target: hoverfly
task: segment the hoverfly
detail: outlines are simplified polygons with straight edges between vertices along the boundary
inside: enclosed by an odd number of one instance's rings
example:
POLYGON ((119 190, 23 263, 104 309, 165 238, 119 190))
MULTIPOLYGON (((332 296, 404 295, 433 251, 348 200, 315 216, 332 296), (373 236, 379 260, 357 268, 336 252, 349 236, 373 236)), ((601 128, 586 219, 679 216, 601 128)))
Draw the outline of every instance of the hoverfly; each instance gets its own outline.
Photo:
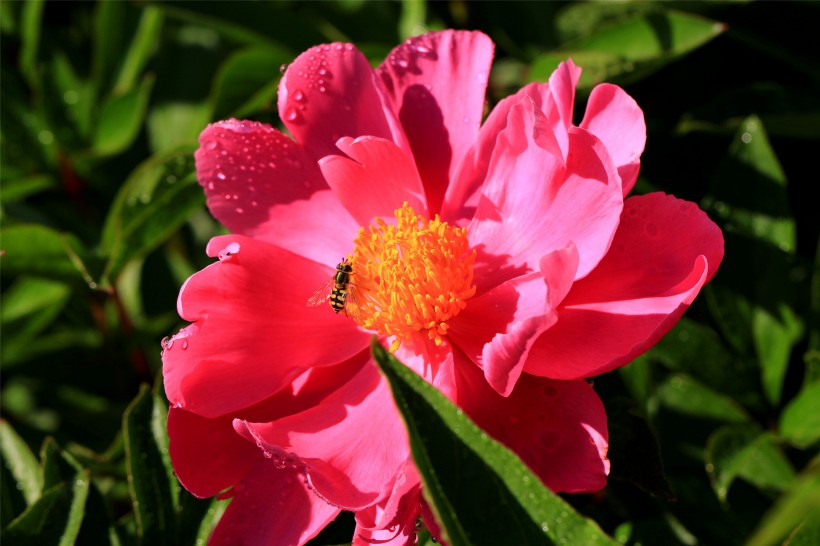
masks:
POLYGON ((348 309, 355 319, 358 313, 357 300, 355 293, 354 286, 350 279, 353 272, 352 264, 344 257, 341 262, 337 264, 335 274, 324 284, 308 299, 307 304, 310 307, 321 305, 327 300, 332 308, 337 314, 344 311, 346 316, 348 315, 348 309))

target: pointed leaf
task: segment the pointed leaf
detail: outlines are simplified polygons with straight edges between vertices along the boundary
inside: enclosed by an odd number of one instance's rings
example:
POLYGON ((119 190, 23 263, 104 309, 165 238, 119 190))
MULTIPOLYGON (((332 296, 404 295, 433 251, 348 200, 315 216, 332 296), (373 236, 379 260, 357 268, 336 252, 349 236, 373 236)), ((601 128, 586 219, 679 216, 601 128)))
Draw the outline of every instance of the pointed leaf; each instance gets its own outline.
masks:
POLYGON ((144 118, 154 79, 152 76, 146 76, 140 85, 120 95, 112 95, 103 104, 93 141, 93 150, 96 155, 104 156, 116 154, 126 149, 136 138, 143 124, 144 118))
POLYGON ((742 408, 732 399, 703 385, 687 375, 681 374, 675 374, 666 379, 657 389, 658 397, 663 405, 680 413, 691 416, 722 421, 732 423, 741 423, 749 421, 749 417, 742 408))
POLYGON ((43 483, 38 461, 28 446, 7 421, 0 419, 0 450, 7 467, 16 481, 16 485, 23 493, 26 502, 30 505, 39 498, 43 483))
POLYGON ((399 362, 374 340, 372 348, 375 359, 390 385, 395 401, 408 429, 413 456, 422 478, 425 497, 433 508, 451 546, 512 544, 521 545, 565 544, 612 545, 617 544, 599 529, 595 523, 579 515, 573 508, 543 485, 515 454, 491 439, 441 393, 399 362))
POLYGON ((780 431, 782 436, 795 446, 805 449, 816 443, 820 440, 820 380, 810 384, 805 385, 798 395, 786 406, 780 417, 780 431))
POLYGON ((60 233, 46 226, 31 224, 22 224, 2 228, 0 239, 4 253, 0 258, 3 275, 13 275, 30 274, 50 278, 73 280, 83 279, 87 282, 91 281, 86 270, 87 253, 77 238, 69 233, 60 233))
POLYGON ((101 247, 108 258, 104 279, 112 281, 129 260, 143 255, 160 245, 184 223, 192 213, 204 204, 204 195, 196 181, 193 169, 193 148, 185 147, 173 151, 153 156, 138 166, 131 174, 119 192, 109 211, 104 228, 101 247))
POLYGON ((762 432, 748 425, 722 427, 712 434, 707 444, 706 456, 707 466, 715 490, 721 500, 725 502, 731 483, 737 478, 741 478, 761 488, 768 488, 779 490, 785 489, 794 479, 794 471, 788 460, 776 444, 774 434, 762 432))
POLYGON ((139 393, 129 406, 123 416, 123 424, 129 489, 133 505, 137 534, 143 544, 173 544, 176 536, 176 517, 169 479, 164 467, 161 449, 153 433, 155 405, 154 398, 149 388, 143 385, 139 393))

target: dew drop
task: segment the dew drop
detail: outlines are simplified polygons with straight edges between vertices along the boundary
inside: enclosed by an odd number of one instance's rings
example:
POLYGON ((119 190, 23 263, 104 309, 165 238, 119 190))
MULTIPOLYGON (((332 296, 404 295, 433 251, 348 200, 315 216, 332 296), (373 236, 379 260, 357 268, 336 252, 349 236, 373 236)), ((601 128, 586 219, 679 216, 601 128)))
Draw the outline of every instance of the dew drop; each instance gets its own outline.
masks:
POLYGON ((242 214, 244 213, 244 209, 240 207, 237 207, 234 209, 237 214, 242 214))
POLYGON ((285 117, 286 121, 295 122, 301 121, 301 116, 295 108, 289 107, 286 112, 285 117))
POLYGON ((226 175, 222 172, 217 172, 216 174, 216 178, 220 180, 224 180, 226 179, 226 175))
POLYGON ((300 103, 305 101, 306 97, 304 93, 301 89, 296 89, 293 95, 293 100, 300 103))
POLYGON ((285 63, 280 65, 279 70, 281 74, 284 74, 288 67, 288 64, 285 63))
POLYGON ((188 343, 187 339, 184 339, 181 344, 181 346, 180 346, 182 350, 186 350, 188 347, 188 343))
POLYGON ((327 88, 324 86, 320 86, 318 89, 320 93, 325 93, 327 92, 327 88))
POLYGON ((164 350, 170 350, 172 347, 174 343, 174 337, 172 336, 167 336, 162 339, 161 344, 164 350))
POLYGON ((236 242, 231 242, 233 243, 228 244, 224 249, 219 252, 218 257, 219 261, 225 261, 229 259, 234 255, 238 253, 240 249, 240 245, 236 242))
POLYGON ((323 77, 327 79, 332 79, 333 75, 330 71, 325 68, 321 68, 318 70, 318 74, 323 77))

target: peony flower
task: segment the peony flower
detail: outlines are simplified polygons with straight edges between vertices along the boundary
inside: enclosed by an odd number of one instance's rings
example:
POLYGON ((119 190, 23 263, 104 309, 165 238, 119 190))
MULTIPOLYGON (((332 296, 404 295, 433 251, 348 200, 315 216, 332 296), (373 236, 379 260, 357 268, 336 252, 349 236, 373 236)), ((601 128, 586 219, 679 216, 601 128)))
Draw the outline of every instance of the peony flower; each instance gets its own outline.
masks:
POLYGON ((190 323, 166 343, 163 357, 171 457, 181 484, 198 497, 220 495, 234 497, 211 539, 213 544, 304 544, 344 510, 356 513, 354 544, 411 544, 419 516, 436 533, 409 450, 408 439, 389 392, 367 349, 374 334, 403 362, 457 404, 493 437, 510 447, 554 492, 596 491, 604 486, 608 472, 606 417, 602 403, 586 379, 630 362, 668 332, 718 267, 724 250, 721 232, 696 205, 661 193, 626 197, 635 183, 646 138, 642 110, 620 87, 604 84, 593 89, 581 124, 573 125, 574 90, 581 71, 570 60, 561 64, 546 83, 532 83, 500 102, 481 123, 494 44, 480 32, 442 31, 403 42, 375 71, 354 45, 338 43, 313 47, 290 64, 279 86, 278 112, 290 136, 265 124, 231 119, 209 125, 202 133, 195 163, 211 211, 233 234, 213 238, 206 252, 219 260, 187 279, 178 298, 179 315, 190 323))

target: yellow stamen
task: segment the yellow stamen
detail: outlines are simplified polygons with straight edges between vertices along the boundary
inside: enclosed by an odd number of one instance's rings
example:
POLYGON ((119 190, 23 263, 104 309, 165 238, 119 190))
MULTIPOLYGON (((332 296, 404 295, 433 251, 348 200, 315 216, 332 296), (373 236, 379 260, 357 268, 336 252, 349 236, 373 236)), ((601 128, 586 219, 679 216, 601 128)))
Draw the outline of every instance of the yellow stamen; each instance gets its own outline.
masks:
POLYGON ((358 292, 357 321, 364 328, 388 337, 395 336, 391 350, 420 333, 440 345, 448 328, 447 321, 463 310, 476 289, 473 283, 473 269, 476 253, 469 247, 465 228, 452 227, 437 216, 432 220, 425 220, 406 203, 395 214, 397 225, 389 225, 379 218, 375 224, 361 229, 355 241, 355 249, 352 257, 354 282, 358 292))

